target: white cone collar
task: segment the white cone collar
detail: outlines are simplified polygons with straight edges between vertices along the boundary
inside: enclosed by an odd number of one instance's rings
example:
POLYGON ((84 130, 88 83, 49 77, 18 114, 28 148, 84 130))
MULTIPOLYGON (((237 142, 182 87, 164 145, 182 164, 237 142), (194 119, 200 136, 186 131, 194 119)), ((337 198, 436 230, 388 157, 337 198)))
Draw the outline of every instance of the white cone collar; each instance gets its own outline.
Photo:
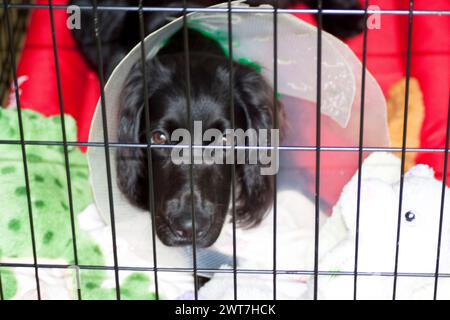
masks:
MULTIPOLYGON (((342 41, 323 31, 322 46, 322 114, 334 120, 333 135, 342 135, 342 140, 357 146, 359 129, 360 95, 362 66, 357 57, 342 41)), ((312 103, 316 103, 317 76, 317 29, 292 15, 280 13, 278 17, 278 91, 283 96, 288 96, 312 103)), ((273 45, 273 14, 266 13, 232 12, 233 46, 233 58, 238 61, 251 63, 259 66, 267 81, 272 84, 274 76, 273 45)), ((370 120, 365 123, 365 146, 387 146, 389 142, 386 118, 386 105, 384 97, 374 78, 367 71, 366 76, 366 94, 365 117, 370 120)), ((117 143, 118 116, 121 92, 130 70, 141 58, 140 44, 131 51, 115 69, 105 87, 105 96, 109 142, 117 143)), ((95 202, 103 218, 109 223, 110 213, 105 163, 105 153, 103 148, 89 147, 88 156, 95 202)), ((228 51, 228 12, 197 12, 188 15, 188 25, 213 37, 228 51)), ((115 214, 117 221, 129 219, 142 212, 129 204, 118 188, 116 178, 115 148, 111 147, 110 152, 112 186, 115 214)), ((153 58, 168 38, 183 27, 183 18, 178 18, 150 35, 144 41, 147 58, 153 58)), ((99 101, 91 127, 89 142, 104 142, 101 105, 99 101)), ((287 111, 287 119, 291 127, 295 127, 300 121, 291 118, 287 111)), ((302 121, 301 127, 310 126, 315 130, 315 121, 302 121)), ((239 1, 233 3, 233 7, 244 7, 249 6, 239 1)), ((213 7, 228 7, 227 2, 213 7)), ((327 131, 327 122, 321 129, 327 131)))

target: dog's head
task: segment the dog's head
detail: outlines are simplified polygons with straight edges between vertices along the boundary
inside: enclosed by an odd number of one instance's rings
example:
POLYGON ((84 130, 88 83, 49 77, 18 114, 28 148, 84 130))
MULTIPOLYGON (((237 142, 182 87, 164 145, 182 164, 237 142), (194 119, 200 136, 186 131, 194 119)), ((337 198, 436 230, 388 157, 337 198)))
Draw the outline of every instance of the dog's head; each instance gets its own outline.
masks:
MULTIPOLYGON (((120 143, 147 144, 147 138, 151 136, 152 156, 149 162, 147 148, 131 147, 120 147, 117 152, 118 185, 131 203, 143 209, 150 210, 150 188, 148 167, 152 167, 156 225, 157 235, 164 244, 172 246, 192 245, 193 229, 193 208, 195 217, 196 244, 201 247, 211 246, 218 237, 230 208, 232 189, 232 164, 175 164, 171 156, 173 148, 179 142, 173 140, 172 133, 178 129, 190 129, 186 93, 186 68, 184 54, 160 56, 146 62, 149 111, 149 122, 146 123, 144 101, 144 80, 141 61, 131 71, 123 93, 118 138, 120 143), (149 132, 145 131, 149 124, 149 132)), ((233 88, 230 90, 230 77, 229 62, 226 58, 192 53, 190 65, 190 97, 191 121, 201 121, 203 132, 213 128, 224 132, 232 127, 230 100, 230 93, 233 92, 235 128, 244 129, 272 129, 274 125, 274 109, 279 113, 280 125, 284 116, 280 104, 274 105, 273 91, 260 74, 250 67, 235 63, 233 67, 233 88)), ((235 168, 236 198, 235 204, 237 224, 241 227, 252 227, 260 222, 271 205, 273 197, 273 176, 261 175, 261 164, 238 164, 235 168)))

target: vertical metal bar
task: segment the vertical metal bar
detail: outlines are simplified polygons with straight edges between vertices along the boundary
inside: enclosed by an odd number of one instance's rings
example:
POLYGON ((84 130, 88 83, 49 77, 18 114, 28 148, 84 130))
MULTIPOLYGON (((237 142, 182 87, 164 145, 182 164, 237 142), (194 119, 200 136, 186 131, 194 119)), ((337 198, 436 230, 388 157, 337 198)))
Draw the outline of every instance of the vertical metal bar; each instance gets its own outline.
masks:
MULTIPOLYGON (((231 0, 228 0, 228 36, 229 58, 229 67, 230 71, 229 84, 229 96, 230 116, 232 129, 235 130, 236 129, 235 120, 235 116, 234 89, 234 74, 233 51, 233 43, 232 20, 232 7, 231 0)), ((235 206, 236 198, 236 162, 233 162, 231 169, 231 190, 232 212, 232 224, 233 232, 232 236, 233 240, 233 282, 234 300, 237 300, 237 258, 236 219, 236 204, 235 206)), ((235 144, 233 143, 231 147, 231 151, 234 156, 235 153, 235 144)))
POLYGON ((449 102, 447 120, 446 137, 445 148, 444 161, 443 176, 441 196, 440 214, 439 227, 437 247, 436 261, 435 280, 433 298, 435 301, 437 298, 437 294, 439 277, 440 259, 441 248, 442 236, 443 223, 446 192, 447 177, 448 165, 449 141, 450 137, 450 99, 449 102))
MULTIPOLYGON (((9 88, 9 79, 11 64, 9 55, 5 55, 5 56, 2 62, 2 68, 0 74, 0 99, 4 97, 6 92, 8 92, 9 88)), ((14 41, 13 44, 14 52, 17 52, 18 48, 20 47, 21 39, 20 35, 23 30, 23 26, 21 26, 21 10, 16 10, 12 13, 16 14, 11 18, 10 16, 10 24, 13 25, 12 29, 12 33, 14 41), (19 34, 19 36, 16 35, 19 34)), ((7 50, 8 46, 6 37, 3 37, 3 32, 0 32, 0 50, 7 50)), ((0 18, 5 20, 5 14, 0 18)), ((0 105, 3 101, 0 100, 0 105)))
MULTIPOLYGON (((274 122, 273 126, 275 130, 279 130, 278 103, 277 105, 278 97, 278 0, 275 0, 274 3, 273 23, 274 41, 273 46, 274 66, 274 82, 273 86, 274 94, 274 103, 273 107, 274 115, 274 122)), ((277 173, 273 177, 274 190, 273 197, 273 299, 276 300, 277 298, 277 219, 277 184, 278 180, 277 177, 277 173)), ((277 149, 271 151, 277 153, 280 151, 277 149)), ((277 144, 276 148, 279 148, 277 144)))
POLYGON ((361 86, 361 94, 360 117, 359 147, 358 158, 358 173, 357 184, 358 188, 357 193, 357 202, 356 223, 355 246, 354 269, 354 294, 353 299, 357 301, 357 291, 358 269, 359 243, 359 235, 360 215, 361 191, 362 169, 363 157, 364 135, 365 95, 366 68, 367 56, 367 36, 368 30, 367 26, 368 12, 368 0, 365 0, 364 26, 363 45, 362 71, 361 86))
POLYGON ((401 172, 400 176, 399 197, 399 205, 397 227, 396 252, 395 257, 394 277, 393 288, 393 300, 397 299, 396 298, 397 281, 398 273, 398 263, 400 244, 401 226, 403 195, 404 184, 405 164, 406 153, 407 133, 409 98, 410 75, 411 61, 412 40, 413 18, 413 12, 414 0, 410 0, 409 5, 408 33, 407 54, 406 72, 405 95, 405 105, 404 109, 403 130, 402 148, 401 161, 401 172))
MULTIPOLYGON (((0 80, 0 105, 3 101, 2 100, 9 86, 8 80, 9 74, 8 70, 9 71, 7 66, 10 65, 9 62, 9 55, 5 55, 2 59, 1 63, 0 80)), ((6 36, 3 32, 3 27, 0 31, 0 52, 3 52, 3 50, 7 51, 6 36)), ((0 23, 3 23, 6 19, 5 20, 5 15, 3 12, 3 14, 0 18, 0 23)), ((3 5, 2 8, 3 10, 3 5)))
POLYGON ((33 214, 30 187, 26 148, 23 123, 22 112, 20 104, 19 86, 17 77, 15 55, 13 45, 13 41, 14 41, 10 23, 8 10, 9 2, 5 0, 3 4, 5 12, 5 21, 7 29, 9 48, 11 58, 12 66, 14 89, 17 105, 17 106, 20 140, 22 155, 25 179, 25 185, 27 197, 27 202, 31 235, 33 258, 33 264, 35 271, 35 276, 37 296, 38 300, 41 300, 41 295, 39 279, 39 272, 37 262, 37 255, 33 214))
MULTIPOLYGON (((64 114, 65 114, 64 109, 62 92, 61 83, 61 78, 59 68, 58 49, 57 51, 56 33, 54 20, 53 7, 52 0, 49 0, 49 8, 52 36, 53 51, 56 71, 56 76, 58 95, 60 112, 61 126, 63 142, 64 155, 68 192, 69 208, 70 212, 71 228, 72 240, 74 256, 74 265, 78 266, 79 264, 75 226, 75 217, 73 205, 73 200, 71 180, 70 166, 68 150, 66 130, 64 114)), ((77 292, 78 300, 82 300, 81 292, 81 288, 77 285, 77 292)))
POLYGON ((152 228, 152 238, 154 267, 155 289, 156 300, 159 300, 159 292, 157 263, 156 240, 156 215, 154 191, 153 168, 153 162, 151 144, 150 115, 149 108, 149 99, 148 84, 145 47, 145 33, 144 24, 143 5, 143 1, 139 0, 139 19, 140 29, 141 51, 141 57, 144 86, 144 99, 145 119, 147 146, 147 160, 149 187, 149 199, 152 228))
POLYGON ((93 0, 93 8, 95 32, 97 54, 98 68, 98 74, 100 83, 102 119, 103 126, 104 140, 105 154, 108 192, 110 211, 111 228, 113 251, 114 267, 116 290, 116 295, 117 301, 121 299, 119 275, 118 258, 116 236, 114 204, 112 188, 111 168, 110 159, 109 140, 107 120, 105 95, 104 86, 104 76, 102 52, 100 37, 100 28, 97 9, 97 0, 93 0))
MULTIPOLYGON (((3 80, 3 76, 5 69, 6 71, 5 63, 7 60, 7 55, 6 55, 2 62, 2 69, 0 73, 0 88, 1 90, 4 81, 3 80)), ((2 275, 2 269, 0 269, 0 301, 4 300, 3 288, 2 275)), ((3 33, 0 29, 0 52, 2 52, 4 48, 3 43, 3 33)), ((1 106, 3 96, 3 92, 4 91, 0 90, 0 104, 1 106)), ((4 18, 4 14, 0 16, 0 24, 2 24, 4 18)))
POLYGON ((316 125, 316 172, 315 205, 315 245, 314 268, 314 300, 317 300, 318 294, 318 278, 319 256, 319 237, 320 215, 320 164, 321 156, 320 152, 321 140, 321 88, 322 84, 321 82, 322 74, 321 76, 322 52, 322 0, 318 0, 317 27, 317 42, 318 40, 317 49, 317 96, 316 125))
POLYGON ((184 44, 184 48, 186 68, 186 95, 187 109, 189 130, 191 138, 190 151, 190 163, 189 172, 190 180, 191 202, 191 211, 193 231, 192 232, 193 261, 194 277, 194 292, 195 300, 198 300, 198 284, 197 257, 196 234, 196 218, 194 202, 193 170, 194 159, 193 150, 193 123, 191 105, 191 91, 190 68, 189 37, 188 33, 187 20, 187 4, 186 0, 183 0, 183 24, 184 44))
POLYGON ((0 301, 3 301, 4 299, 3 289, 2 278, 2 273, 0 268, 0 301))
MULTIPOLYGON (((24 13, 20 10, 17 10, 15 15, 14 24, 12 29, 14 41, 13 46, 14 44, 14 52, 20 49, 21 39, 20 35, 24 30, 24 20, 26 23, 26 19, 23 19, 21 13, 24 13), (19 36, 15 35, 19 34, 19 36)), ((9 60, 10 58, 7 54, 2 61, 2 70, 0 74, 0 98, 3 98, 5 93, 8 92, 9 86, 9 82, 8 84, 9 78, 10 62, 9 60), (2 88, 2 83, 4 85, 2 88)), ((0 45, 0 50, 7 48, 7 44, 2 42, 0 45)), ((3 38, 0 33, 0 40, 6 41, 6 38, 3 38)), ((0 104, 2 103, 1 99, 0 104)))

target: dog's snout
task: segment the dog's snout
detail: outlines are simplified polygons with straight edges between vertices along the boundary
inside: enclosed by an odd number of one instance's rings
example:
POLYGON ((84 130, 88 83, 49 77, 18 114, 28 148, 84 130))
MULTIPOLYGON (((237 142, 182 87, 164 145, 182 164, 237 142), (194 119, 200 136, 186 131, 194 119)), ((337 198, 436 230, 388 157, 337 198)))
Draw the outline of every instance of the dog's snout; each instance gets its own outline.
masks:
MULTIPOLYGON (((179 237, 188 240, 193 238, 194 229, 193 222, 193 216, 190 211, 184 213, 180 215, 174 216, 170 219, 170 223, 172 231, 179 237)), ((209 215, 200 212, 196 212, 195 217, 195 230, 196 238, 200 238, 204 237, 207 233, 211 226, 211 219, 209 215)))

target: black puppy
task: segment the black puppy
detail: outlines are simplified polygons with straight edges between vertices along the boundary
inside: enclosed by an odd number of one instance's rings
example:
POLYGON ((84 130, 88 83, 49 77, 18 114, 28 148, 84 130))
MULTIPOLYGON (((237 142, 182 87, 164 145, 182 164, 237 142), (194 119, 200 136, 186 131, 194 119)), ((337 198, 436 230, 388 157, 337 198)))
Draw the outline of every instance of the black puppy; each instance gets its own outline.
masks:
MULTIPOLYGON (((282 106, 274 98, 273 90, 262 76, 250 66, 233 63, 232 91, 230 87, 230 62, 219 45, 214 41, 193 30, 189 30, 189 60, 192 120, 201 122, 203 131, 213 128, 224 132, 232 127, 229 93, 233 92, 235 127, 242 129, 272 129, 277 115, 280 130, 284 128, 284 115, 282 106)), ((166 245, 178 246, 191 244, 193 235, 192 204, 195 210, 196 244, 201 247, 211 246, 218 237, 230 208, 232 182, 231 178, 232 166, 222 164, 194 164, 191 189, 190 165, 177 165, 171 160, 171 148, 154 148, 152 154, 154 184, 156 228, 158 236, 166 245)), ((182 31, 172 37, 153 59, 146 61, 149 99, 149 118, 151 143, 163 147, 177 144, 170 139, 173 131, 180 128, 189 128, 187 111, 186 68, 182 31)), ((273 177, 261 175, 259 164, 237 164, 236 169, 236 221, 240 227, 252 227, 260 222, 272 204, 273 194, 273 177)), ((138 29, 138 15, 114 11, 100 12, 100 29, 102 36, 103 59, 107 76, 126 53, 140 41, 138 29)), ((144 106, 144 79, 141 61, 130 71, 122 96, 118 137, 120 143, 147 144, 147 139, 144 106)), ((134 147, 117 149, 118 186, 131 203, 143 209, 150 210, 147 150, 134 147)), ((82 28, 75 35, 88 61, 95 67, 97 63, 92 28, 92 17, 85 13, 82 28)), ((146 15, 145 32, 149 33, 165 24, 170 13, 152 13, 146 15)), ((180 2, 143 1, 147 5, 180 6, 180 2)), ((114 1, 114 5, 137 5, 136 1, 114 1)), ((221 1, 198 1, 197 5, 211 5, 221 1)), ((349 1, 323 1, 336 4, 349 1)), ((282 6, 288 5, 290 1, 279 1, 282 6)), ((91 1, 71 1, 77 4, 91 1)), ((267 1, 249 1, 254 4, 267 1)), ((111 1, 99 1, 100 5, 111 1)))
MULTIPOLYGON (((182 42, 182 32, 178 32, 158 54, 156 58, 146 62, 149 81, 150 128, 154 145, 173 145, 178 143, 169 139, 173 131, 180 128, 189 128, 186 95, 186 70, 184 53, 179 49, 182 42)), ((230 77, 229 62, 220 47, 214 42, 191 30, 189 35, 192 42, 190 49, 191 97, 192 119, 202 123, 203 132, 209 129, 217 129, 223 132, 232 127, 230 115, 230 77)), ((183 245, 191 243, 192 231, 190 174, 189 165, 177 165, 172 162, 170 148, 154 148, 153 155, 156 215, 156 226, 159 238, 168 245, 183 245)), ((223 164, 193 165, 193 192, 196 222, 197 245, 202 246, 211 245, 218 237, 230 205, 231 175, 231 166, 223 164)), ((248 129, 269 129, 273 127, 274 111, 273 92, 262 76, 249 67, 234 63, 234 86, 235 128, 248 129)), ((260 175, 260 165, 237 165, 237 185, 236 218, 240 225, 249 227, 260 222, 271 203, 273 188, 272 177, 260 175)), ((138 63, 131 72, 124 91, 119 130, 119 139, 121 143, 146 143, 143 93, 143 78, 141 67, 138 63)), ((149 208, 148 190, 147 153, 146 149, 132 148, 119 148, 117 155, 119 186, 133 204, 145 209, 149 208)), ((281 124, 283 117, 281 109, 277 108, 281 124)))

